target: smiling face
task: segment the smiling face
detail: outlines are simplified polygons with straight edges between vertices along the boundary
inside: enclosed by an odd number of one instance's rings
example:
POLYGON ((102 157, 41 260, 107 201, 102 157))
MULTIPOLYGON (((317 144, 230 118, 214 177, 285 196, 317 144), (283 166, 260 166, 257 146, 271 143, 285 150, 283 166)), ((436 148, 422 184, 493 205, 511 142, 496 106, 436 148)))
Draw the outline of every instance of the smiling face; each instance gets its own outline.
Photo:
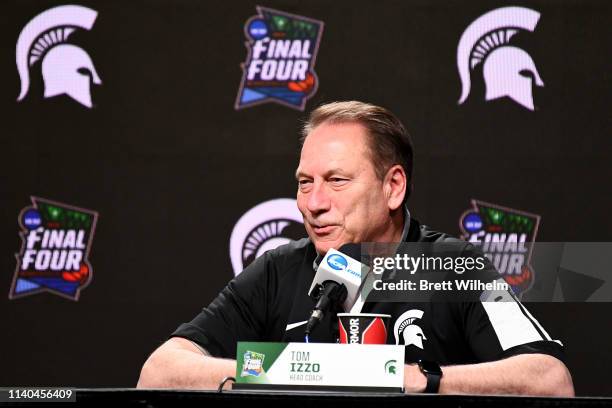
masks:
POLYGON ((364 126, 355 122, 329 123, 325 122, 313 129, 305 139, 296 176, 298 181, 297 204, 304 218, 304 225, 319 254, 324 254, 331 248, 338 249, 345 243, 384 242, 399 240, 397 223, 394 224, 391 213, 401 205, 404 189, 399 200, 394 181, 393 169, 382 181, 376 174, 368 146, 368 136, 364 126))

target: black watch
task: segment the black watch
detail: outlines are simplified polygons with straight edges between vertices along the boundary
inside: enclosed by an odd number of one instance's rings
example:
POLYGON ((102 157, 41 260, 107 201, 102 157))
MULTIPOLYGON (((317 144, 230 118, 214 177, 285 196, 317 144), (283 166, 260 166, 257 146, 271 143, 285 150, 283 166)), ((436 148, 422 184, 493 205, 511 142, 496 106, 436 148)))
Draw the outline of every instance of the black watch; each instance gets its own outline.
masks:
POLYGON ((441 378, 443 374, 441 369, 438 363, 432 361, 424 360, 419 360, 418 365, 421 371, 427 378, 427 383, 424 393, 438 393, 441 378))

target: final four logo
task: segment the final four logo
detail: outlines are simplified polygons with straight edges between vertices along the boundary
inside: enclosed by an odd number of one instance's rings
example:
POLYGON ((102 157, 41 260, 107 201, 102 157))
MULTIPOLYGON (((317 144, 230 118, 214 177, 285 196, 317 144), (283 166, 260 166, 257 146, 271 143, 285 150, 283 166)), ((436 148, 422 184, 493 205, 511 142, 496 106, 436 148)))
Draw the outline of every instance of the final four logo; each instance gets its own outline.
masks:
POLYGON ((313 69, 323 28, 323 22, 258 6, 257 15, 250 18, 245 25, 246 46, 248 50, 246 62, 242 65, 243 75, 235 106, 238 109, 267 102, 275 102, 303 111, 306 101, 315 94, 319 82, 313 69))
POLYGON ((17 257, 17 266, 9 295, 11 299, 42 292, 49 292, 78 301, 80 291, 89 284, 92 278, 92 268, 88 258, 98 216, 96 212, 66 205, 40 198, 31 197, 33 205, 23 209, 17 219, 21 229, 22 248, 17 257))
POLYGON ((253 376, 258 377, 263 373, 263 362, 265 358, 265 354, 255 352, 251 351, 246 351, 243 356, 243 366, 241 374, 241 377, 249 376, 253 376))
POLYGON ((472 199, 472 209, 465 211, 460 220, 460 228, 463 234, 462 238, 476 244, 491 261, 498 271, 511 286, 515 294, 519 297, 529 289, 533 283, 534 276, 530 261, 535 240, 540 220, 540 216, 472 199))

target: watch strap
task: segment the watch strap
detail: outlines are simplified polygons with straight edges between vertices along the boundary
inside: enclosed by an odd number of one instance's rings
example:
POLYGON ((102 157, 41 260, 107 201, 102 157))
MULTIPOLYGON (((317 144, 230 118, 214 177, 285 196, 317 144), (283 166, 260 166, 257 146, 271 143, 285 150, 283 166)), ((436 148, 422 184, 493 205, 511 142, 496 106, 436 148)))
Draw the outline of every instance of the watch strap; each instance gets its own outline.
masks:
POLYGON ((430 373, 425 373, 427 380, 427 384, 424 392, 427 393, 438 393, 440 384, 441 376, 441 375, 430 373))
POLYGON ((426 377, 427 381, 424 393, 438 393, 440 385, 441 378, 443 374, 439 364, 435 362, 427 360, 419 360, 418 365, 421 371, 426 377))

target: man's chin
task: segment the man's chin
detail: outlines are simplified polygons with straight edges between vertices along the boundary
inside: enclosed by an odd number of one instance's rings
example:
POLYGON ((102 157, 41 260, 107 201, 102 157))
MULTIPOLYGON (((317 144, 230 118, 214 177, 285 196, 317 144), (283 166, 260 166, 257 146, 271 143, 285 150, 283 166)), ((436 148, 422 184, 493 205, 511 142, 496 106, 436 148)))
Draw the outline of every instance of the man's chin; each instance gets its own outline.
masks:
POLYGON ((332 248, 338 250, 344 244, 343 242, 339 240, 334 240, 336 241, 315 241, 314 243, 316 250, 319 254, 324 255, 332 248))

